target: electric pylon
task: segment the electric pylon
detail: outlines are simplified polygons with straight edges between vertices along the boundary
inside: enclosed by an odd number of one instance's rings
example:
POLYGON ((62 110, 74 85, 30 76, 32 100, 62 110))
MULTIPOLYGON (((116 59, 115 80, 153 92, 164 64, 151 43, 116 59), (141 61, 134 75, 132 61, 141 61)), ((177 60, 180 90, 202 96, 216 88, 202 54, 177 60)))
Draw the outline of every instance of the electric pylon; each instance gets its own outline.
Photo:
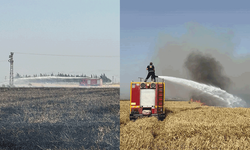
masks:
POLYGON ((8 60, 10 63, 10 74, 9 83, 10 87, 13 87, 14 80, 13 73, 13 61, 14 63, 13 57, 14 53, 12 51, 11 54, 9 56, 10 59, 8 60))

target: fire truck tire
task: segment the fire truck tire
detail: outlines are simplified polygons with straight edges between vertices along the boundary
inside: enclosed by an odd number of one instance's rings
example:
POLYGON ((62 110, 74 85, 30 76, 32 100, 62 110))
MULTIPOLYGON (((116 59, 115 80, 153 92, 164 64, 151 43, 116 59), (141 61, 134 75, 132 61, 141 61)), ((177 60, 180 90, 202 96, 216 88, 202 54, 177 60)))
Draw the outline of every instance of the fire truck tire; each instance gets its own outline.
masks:
POLYGON ((163 121, 165 118, 166 117, 165 114, 160 114, 159 113, 158 118, 159 121, 163 121))
POLYGON ((136 116, 134 114, 130 114, 130 121, 135 121, 136 120, 136 116))

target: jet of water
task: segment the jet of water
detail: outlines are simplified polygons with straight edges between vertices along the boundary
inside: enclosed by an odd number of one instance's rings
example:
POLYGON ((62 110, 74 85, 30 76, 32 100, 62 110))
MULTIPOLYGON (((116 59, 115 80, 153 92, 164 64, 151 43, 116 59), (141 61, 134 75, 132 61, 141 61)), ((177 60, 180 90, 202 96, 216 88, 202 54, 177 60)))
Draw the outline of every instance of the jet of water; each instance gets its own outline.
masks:
POLYGON ((247 105, 247 103, 240 98, 229 93, 217 87, 200 83, 190 80, 175 77, 165 76, 158 76, 158 78, 159 78, 176 83, 180 84, 181 85, 185 85, 195 89, 203 92, 209 95, 219 99, 220 100, 224 102, 229 106, 227 107, 246 107, 247 105))

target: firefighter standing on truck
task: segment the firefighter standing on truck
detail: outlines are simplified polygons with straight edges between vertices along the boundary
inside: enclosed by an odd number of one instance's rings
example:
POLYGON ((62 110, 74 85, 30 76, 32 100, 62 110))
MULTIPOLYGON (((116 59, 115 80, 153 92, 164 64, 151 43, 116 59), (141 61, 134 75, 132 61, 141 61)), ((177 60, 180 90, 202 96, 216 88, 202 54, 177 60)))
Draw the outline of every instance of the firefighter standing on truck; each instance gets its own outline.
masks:
POLYGON ((147 82, 148 78, 151 76, 154 81, 155 82, 156 82, 155 79, 155 69, 152 62, 150 62, 150 66, 149 64, 146 69, 148 70, 148 74, 144 82, 147 82))

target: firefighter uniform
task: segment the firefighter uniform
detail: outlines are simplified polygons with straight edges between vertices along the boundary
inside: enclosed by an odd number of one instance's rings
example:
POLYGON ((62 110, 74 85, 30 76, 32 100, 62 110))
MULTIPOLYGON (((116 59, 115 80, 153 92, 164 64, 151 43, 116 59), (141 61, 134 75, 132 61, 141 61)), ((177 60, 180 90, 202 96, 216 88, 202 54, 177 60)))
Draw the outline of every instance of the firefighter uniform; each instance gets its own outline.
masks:
POLYGON ((150 76, 151 76, 154 81, 155 82, 156 82, 155 77, 155 73, 154 66, 153 65, 149 65, 147 66, 148 74, 144 82, 146 82, 150 76))

